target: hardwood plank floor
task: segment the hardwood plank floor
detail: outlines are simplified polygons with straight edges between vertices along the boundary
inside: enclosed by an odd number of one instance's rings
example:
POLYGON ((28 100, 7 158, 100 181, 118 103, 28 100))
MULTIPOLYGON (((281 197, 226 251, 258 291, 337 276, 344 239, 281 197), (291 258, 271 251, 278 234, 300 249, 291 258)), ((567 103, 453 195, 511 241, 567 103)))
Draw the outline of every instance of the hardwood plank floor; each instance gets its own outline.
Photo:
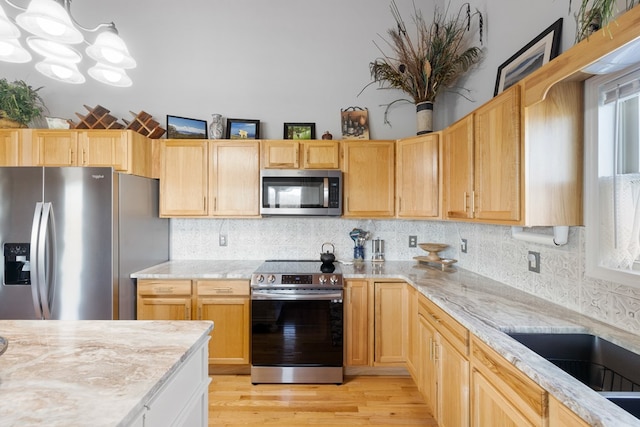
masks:
POLYGON ((209 390, 209 425, 230 427, 256 425, 305 426, 374 425, 378 426, 407 425, 437 426, 411 377, 365 376, 346 377, 343 385, 309 385, 269 384, 251 385, 250 375, 213 375, 209 390))

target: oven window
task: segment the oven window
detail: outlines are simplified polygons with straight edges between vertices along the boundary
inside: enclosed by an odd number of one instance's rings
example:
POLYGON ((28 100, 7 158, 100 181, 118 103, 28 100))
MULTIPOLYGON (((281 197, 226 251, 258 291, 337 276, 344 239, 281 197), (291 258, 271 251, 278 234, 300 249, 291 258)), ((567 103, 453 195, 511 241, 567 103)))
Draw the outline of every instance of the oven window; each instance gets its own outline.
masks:
POLYGON ((343 302, 333 302, 329 300, 292 300, 252 300, 252 366, 343 366, 343 302))
POLYGON ((263 207, 274 208, 317 208, 324 206, 324 178, 319 178, 279 177, 265 177, 263 180, 263 207))

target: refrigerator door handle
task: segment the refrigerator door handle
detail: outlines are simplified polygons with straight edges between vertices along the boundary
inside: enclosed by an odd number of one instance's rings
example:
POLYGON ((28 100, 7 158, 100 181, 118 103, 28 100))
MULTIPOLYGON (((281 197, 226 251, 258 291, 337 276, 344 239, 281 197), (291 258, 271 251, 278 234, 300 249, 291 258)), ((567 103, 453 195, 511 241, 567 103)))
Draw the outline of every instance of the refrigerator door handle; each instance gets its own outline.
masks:
POLYGON ((44 319, 51 319, 52 315, 51 305, 52 305, 55 288, 55 271, 57 260, 55 224, 52 202, 45 202, 43 205, 43 212, 41 218, 40 232, 38 246, 38 283, 40 299, 40 303, 44 319), (47 255, 47 243, 51 243, 51 252, 47 255), (49 254, 50 259, 46 259, 49 254))
POLYGON ((38 258, 38 245, 43 204, 42 202, 37 202, 35 206, 31 232, 30 249, 30 262, 31 268, 30 277, 32 296, 32 300, 36 317, 41 318, 43 316, 40 304, 40 300, 38 278, 39 269, 38 258))

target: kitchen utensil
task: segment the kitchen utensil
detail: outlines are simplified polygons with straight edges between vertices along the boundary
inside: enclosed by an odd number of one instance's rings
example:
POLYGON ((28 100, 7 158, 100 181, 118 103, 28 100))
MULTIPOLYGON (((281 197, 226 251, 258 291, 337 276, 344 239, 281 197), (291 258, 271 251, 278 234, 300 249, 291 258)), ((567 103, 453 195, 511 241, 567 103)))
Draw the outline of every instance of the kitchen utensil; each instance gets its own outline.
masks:
POLYGON ((321 250, 321 255, 320 259, 323 264, 328 263, 333 263, 335 260, 335 247, 332 243, 328 242, 326 242, 322 245, 321 250), (324 252, 326 250, 324 249, 326 245, 330 245, 332 248, 331 252, 328 251, 324 252))

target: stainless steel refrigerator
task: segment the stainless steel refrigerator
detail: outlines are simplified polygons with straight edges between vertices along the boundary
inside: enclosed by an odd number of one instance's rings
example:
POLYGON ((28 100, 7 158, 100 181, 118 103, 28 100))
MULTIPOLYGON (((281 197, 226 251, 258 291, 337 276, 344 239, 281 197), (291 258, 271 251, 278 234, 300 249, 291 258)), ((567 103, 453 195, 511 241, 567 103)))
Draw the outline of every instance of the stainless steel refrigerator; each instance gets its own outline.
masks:
POLYGON ((3 256, 0 277, 0 319, 135 319, 136 296, 135 283, 128 276, 133 272, 167 260, 169 256, 169 220, 158 218, 158 180, 112 172, 113 168, 50 167, 0 167, 0 241, 3 256))

